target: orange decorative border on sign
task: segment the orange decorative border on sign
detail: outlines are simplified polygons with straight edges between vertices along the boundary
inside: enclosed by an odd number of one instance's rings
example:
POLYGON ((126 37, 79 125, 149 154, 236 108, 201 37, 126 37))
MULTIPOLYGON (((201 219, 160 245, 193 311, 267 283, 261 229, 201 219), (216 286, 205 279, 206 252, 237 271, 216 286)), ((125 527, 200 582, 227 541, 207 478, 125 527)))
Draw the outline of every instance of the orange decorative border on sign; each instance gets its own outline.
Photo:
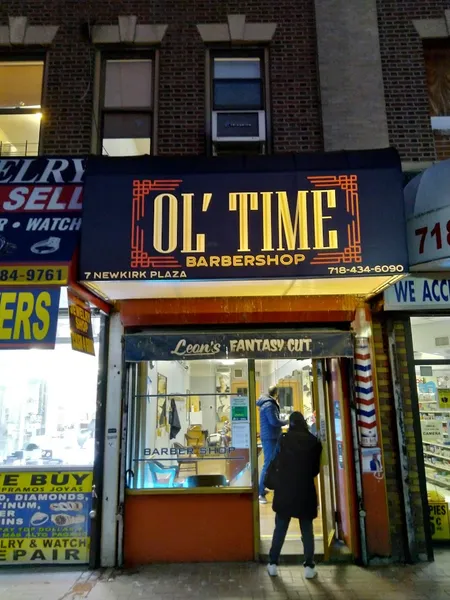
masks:
POLYGON ((317 187, 340 187, 346 194, 346 210, 353 218, 352 223, 347 226, 348 244, 342 252, 320 252, 310 263, 315 264, 331 265, 345 263, 362 263, 362 256, 359 205, 359 200, 358 179, 357 175, 340 175, 338 176, 311 176, 306 178, 317 187))
MULTIPOLYGON (((342 252, 320 252, 312 259, 311 264, 335 265, 335 264, 362 263, 362 257, 359 205, 358 175, 342 175, 336 176, 330 175, 328 176, 310 176, 306 178, 317 187, 340 187, 346 194, 346 210, 353 218, 352 223, 347 226, 348 244, 342 252)), ((168 268, 182 268, 174 256, 150 256, 144 249, 144 231, 139 222, 144 217, 146 196, 152 191, 157 192, 171 192, 177 189, 183 181, 179 179, 167 180, 143 180, 135 179, 133 183, 132 218, 131 229, 131 268, 147 268, 151 267, 157 269, 168 268)))
POLYGON ((182 182, 180 179, 168 180, 143 180, 135 179, 133 183, 132 217, 131 230, 131 257, 130 268, 147 268, 151 267, 157 269, 181 268, 180 263, 172 256, 150 256, 144 249, 144 231, 139 224, 145 213, 145 201, 146 197, 151 191, 158 192, 166 191, 171 192, 177 189, 182 182))

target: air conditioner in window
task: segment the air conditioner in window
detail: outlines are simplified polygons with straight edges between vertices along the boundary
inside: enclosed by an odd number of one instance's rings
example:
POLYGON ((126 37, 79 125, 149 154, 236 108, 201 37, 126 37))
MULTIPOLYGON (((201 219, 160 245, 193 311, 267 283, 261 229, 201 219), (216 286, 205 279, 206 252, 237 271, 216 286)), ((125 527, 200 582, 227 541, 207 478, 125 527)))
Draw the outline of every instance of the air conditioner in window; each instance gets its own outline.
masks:
POLYGON ((212 114, 212 140, 217 143, 236 142, 264 142, 266 139, 266 134, 265 111, 223 111, 214 111, 212 114))

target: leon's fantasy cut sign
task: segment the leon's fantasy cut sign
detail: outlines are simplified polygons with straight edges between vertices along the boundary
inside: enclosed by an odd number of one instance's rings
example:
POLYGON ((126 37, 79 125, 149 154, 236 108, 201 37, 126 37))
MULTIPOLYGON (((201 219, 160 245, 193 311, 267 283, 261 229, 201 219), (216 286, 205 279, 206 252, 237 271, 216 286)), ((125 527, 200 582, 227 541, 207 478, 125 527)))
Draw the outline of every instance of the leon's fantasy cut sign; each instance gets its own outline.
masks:
POLYGON ((125 359, 129 361, 170 360, 237 359, 290 358, 321 358, 337 356, 353 357, 353 338, 349 332, 337 331, 295 331, 281 332, 265 331, 257 333, 248 332, 232 333, 216 332, 212 334, 131 334, 125 336, 125 359))
POLYGON ((121 173, 121 161, 102 162, 98 173, 94 159, 88 166, 85 191, 81 257, 81 279, 89 281, 102 280, 194 279, 392 275, 403 272, 407 266, 400 172, 395 167, 331 172, 289 170, 289 163, 285 171, 270 171, 270 160, 265 172, 208 172, 167 174, 136 174, 142 167, 121 173), (380 222, 383 207, 390 218, 380 222), (379 243, 383 231, 383 244, 379 243))

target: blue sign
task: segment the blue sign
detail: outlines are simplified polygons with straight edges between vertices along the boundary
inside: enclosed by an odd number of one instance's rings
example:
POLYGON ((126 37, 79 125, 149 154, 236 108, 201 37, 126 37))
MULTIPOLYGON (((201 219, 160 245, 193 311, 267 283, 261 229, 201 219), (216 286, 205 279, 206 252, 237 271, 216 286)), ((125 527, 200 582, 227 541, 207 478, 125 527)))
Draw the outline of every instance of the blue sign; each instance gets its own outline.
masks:
POLYGON ((399 281, 387 289, 384 293, 385 310, 425 310, 429 309, 438 310, 449 310, 450 306, 450 280, 445 278, 438 278, 434 279, 417 277, 408 277, 399 281))
POLYGON ((381 151, 225 159, 127 158, 96 157, 89 159, 84 193, 83 222, 80 263, 80 279, 87 281, 112 281, 292 278, 394 276, 408 270, 400 159, 394 149, 381 151))
POLYGON ((435 394, 437 390, 437 386, 436 385, 433 381, 428 381, 430 382, 423 383, 419 383, 418 388, 421 393, 434 394, 435 394))
POLYGON ((301 331, 283 332, 263 331, 265 332, 232 333, 190 334, 131 334, 125 336, 125 359, 129 361, 174 360, 230 359, 299 358, 353 357, 353 338, 351 333, 336 331, 301 331))
POLYGON ((0 158, 0 261, 2 265, 30 264, 67 263, 72 259, 80 235, 83 183, 85 162, 83 158, 53 157, 41 157, 37 158, 0 158))
POLYGON ((60 294, 60 287, 46 289, 38 288, 0 288, 0 349, 54 348, 56 339, 60 294))

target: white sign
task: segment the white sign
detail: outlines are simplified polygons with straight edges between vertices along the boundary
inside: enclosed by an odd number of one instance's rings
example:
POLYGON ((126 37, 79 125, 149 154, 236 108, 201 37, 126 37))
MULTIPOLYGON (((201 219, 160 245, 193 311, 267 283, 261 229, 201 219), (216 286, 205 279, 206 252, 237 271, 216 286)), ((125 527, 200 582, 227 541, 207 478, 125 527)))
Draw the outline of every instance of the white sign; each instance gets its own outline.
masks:
POLYGON ((450 307, 450 279, 431 279, 409 277, 399 281, 384 291, 385 310, 416 310, 433 309, 448 310, 450 307))
POLYGON ((408 248, 410 265, 412 266, 448 258, 450 257, 450 205, 436 210, 427 212, 412 218, 408 220, 407 227, 408 248))
POLYGON ((437 420, 421 420, 422 439, 428 441, 441 441, 442 437, 442 423, 437 420))
POLYGON ((232 446, 237 449, 246 449, 250 448, 250 427, 248 422, 232 422, 232 446))

